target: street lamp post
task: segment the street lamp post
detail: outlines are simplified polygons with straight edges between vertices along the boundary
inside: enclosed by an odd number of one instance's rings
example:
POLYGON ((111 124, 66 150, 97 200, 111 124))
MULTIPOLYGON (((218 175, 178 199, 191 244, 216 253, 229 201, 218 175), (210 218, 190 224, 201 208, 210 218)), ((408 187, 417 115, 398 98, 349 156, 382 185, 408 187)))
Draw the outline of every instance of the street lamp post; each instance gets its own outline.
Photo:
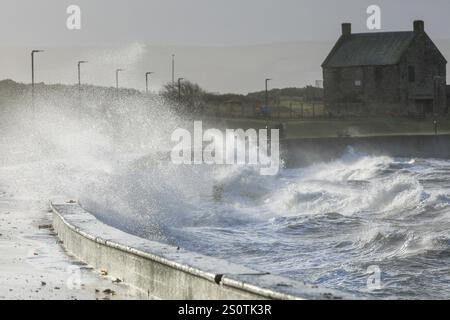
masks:
POLYGON ((180 102, 181 100, 181 81, 185 80, 183 79, 185 78, 178 78, 178 98, 180 102))
POLYGON ((35 53, 45 52, 42 50, 32 50, 31 55, 31 63, 32 81, 32 101, 34 104, 35 90, 35 79, 34 62, 34 57, 35 53))
POLYGON ((268 86, 268 82, 272 80, 273 79, 268 78, 266 79, 265 80, 265 104, 266 108, 268 108, 269 102, 268 86))
POLYGON ((147 72, 146 75, 146 92, 148 95, 148 76, 154 73, 155 72, 147 72))
POLYGON ((444 91, 446 87, 441 84, 444 83, 445 85, 445 78, 444 78, 440 76, 434 76, 434 90, 433 109, 433 115, 434 119, 433 122, 435 135, 438 135, 438 115, 439 115, 441 111, 442 100, 441 96, 446 94, 445 93, 445 92, 442 94, 442 89, 440 88, 444 87, 444 91))
POLYGON ((175 54, 172 54, 172 84, 176 83, 175 82, 175 54))
POLYGON ((119 72, 125 71, 122 69, 116 69, 116 89, 119 89, 119 72))
POLYGON ((84 64, 89 62, 87 61, 78 61, 78 82, 79 90, 81 90, 81 64, 84 64))

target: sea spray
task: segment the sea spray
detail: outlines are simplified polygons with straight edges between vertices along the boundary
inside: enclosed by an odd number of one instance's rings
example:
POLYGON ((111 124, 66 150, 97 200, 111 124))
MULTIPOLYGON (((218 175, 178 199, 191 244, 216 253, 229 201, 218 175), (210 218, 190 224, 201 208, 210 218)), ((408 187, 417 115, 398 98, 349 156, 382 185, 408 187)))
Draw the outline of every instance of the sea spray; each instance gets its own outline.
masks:
POLYGON ((258 166, 173 165, 167 156, 171 149, 170 134, 177 128, 188 127, 193 121, 177 117, 162 100, 131 94, 117 96, 106 89, 84 92, 91 100, 80 108, 77 90, 66 89, 62 94, 55 88, 41 89, 34 111, 27 101, 14 101, 2 115, 0 190, 14 197, 46 202, 54 197, 79 200, 83 206, 107 223, 139 236, 166 242, 214 256, 228 259, 260 270, 347 291, 361 297, 442 298, 448 296, 450 237, 450 190, 447 182, 450 178, 450 163, 444 160, 422 159, 395 159, 385 156, 374 156, 349 149, 342 158, 304 168, 282 168, 276 176, 261 176, 258 166), (376 265, 382 273, 383 290, 374 292, 367 291, 367 270, 376 265))

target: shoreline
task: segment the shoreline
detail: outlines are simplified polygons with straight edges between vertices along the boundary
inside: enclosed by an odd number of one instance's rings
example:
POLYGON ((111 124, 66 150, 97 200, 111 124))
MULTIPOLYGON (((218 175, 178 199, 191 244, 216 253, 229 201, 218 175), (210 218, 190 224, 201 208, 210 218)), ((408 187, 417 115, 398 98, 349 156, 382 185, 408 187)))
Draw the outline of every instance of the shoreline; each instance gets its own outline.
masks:
POLYGON ((111 274, 147 294, 149 298, 184 300, 298 300, 310 299, 337 300, 349 297, 335 290, 324 288, 242 266, 228 261, 185 250, 185 249, 137 237, 105 224, 86 211, 75 201, 52 203, 54 227, 65 248, 80 259, 91 265, 98 270, 108 270, 111 274))
POLYGON ((17 299, 22 300, 112 300, 135 299, 141 298, 138 292, 123 283, 113 283, 114 279, 95 271, 88 266, 80 262, 63 250, 53 231, 51 217, 47 203, 24 199, 15 198, 0 190, 0 253, 0 284, 0 299, 5 300, 17 299))

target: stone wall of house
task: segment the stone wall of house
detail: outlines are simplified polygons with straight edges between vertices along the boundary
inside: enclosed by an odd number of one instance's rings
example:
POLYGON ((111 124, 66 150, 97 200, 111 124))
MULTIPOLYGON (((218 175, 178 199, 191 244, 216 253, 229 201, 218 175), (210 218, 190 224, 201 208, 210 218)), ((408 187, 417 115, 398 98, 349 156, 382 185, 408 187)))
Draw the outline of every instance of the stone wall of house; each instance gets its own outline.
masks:
POLYGON ((450 85, 446 85, 446 100, 447 100, 446 113, 447 115, 450 111, 450 85))
POLYGON ((329 69, 325 68, 323 73, 324 79, 325 102, 330 111, 335 114, 345 113, 362 114, 387 114, 385 113, 400 114, 406 112, 406 97, 402 97, 398 84, 400 80, 399 66, 366 66, 362 67, 336 68, 329 69))
POLYGON ((415 38, 413 43, 407 51, 400 64, 400 90, 406 98, 408 102, 408 109, 412 112, 422 112, 420 104, 417 103, 417 100, 430 99, 436 103, 435 112, 441 114, 445 112, 447 103, 446 98, 446 63, 435 46, 432 41, 425 33, 422 33, 415 38), (414 82, 409 81, 409 67, 414 67, 415 78, 414 82), (436 80, 436 76, 441 78, 436 80))

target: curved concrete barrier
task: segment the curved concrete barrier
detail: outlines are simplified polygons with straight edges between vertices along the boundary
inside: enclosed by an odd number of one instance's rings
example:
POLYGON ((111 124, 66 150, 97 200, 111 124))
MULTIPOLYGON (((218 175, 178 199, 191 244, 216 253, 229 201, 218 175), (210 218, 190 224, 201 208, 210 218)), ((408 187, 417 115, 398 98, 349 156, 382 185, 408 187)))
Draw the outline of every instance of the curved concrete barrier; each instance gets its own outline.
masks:
POLYGON ((147 294, 150 299, 173 299, 186 300, 209 299, 238 300, 259 299, 343 299, 343 295, 332 290, 322 289, 313 286, 265 273, 260 272, 222 260, 187 251, 176 247, 143 239, 126 233, 102 223, 76 203, 63 203, 59 204, 51 203, 53 214, 53 226, 66 250, 82 261, 99 270, 107 270, 109 276, 117 278, 147 294))
POLYGON ((313 138, 287 139, 282 142, 283 157, 286 165, 290 167, 305 166, 324 161, 331 161, 342 157, 347 152, 349 145, 359 152, 363 152, 370 155, 379 156, 404 157, 435 158, 450 159, 450 134, 432 135, 420 135, 414 134, 408 135, 404 135, 367 136, 345 137, 313 138))

